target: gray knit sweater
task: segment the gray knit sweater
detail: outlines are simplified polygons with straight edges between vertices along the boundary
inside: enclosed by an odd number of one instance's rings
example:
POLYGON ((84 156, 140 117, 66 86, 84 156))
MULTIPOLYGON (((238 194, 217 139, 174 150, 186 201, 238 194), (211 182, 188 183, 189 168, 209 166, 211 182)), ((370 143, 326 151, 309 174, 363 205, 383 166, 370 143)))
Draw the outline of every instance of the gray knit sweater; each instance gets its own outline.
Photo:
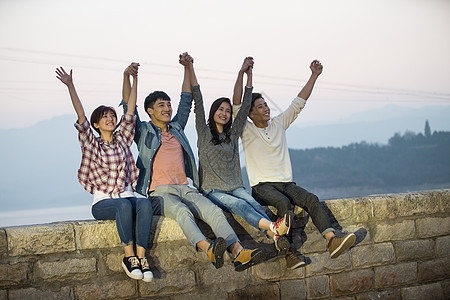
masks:
MULTIPOLYGON (((240 163, 238 139, 242 134, 247 118, 251 103, 251 96, 253 87, 245 87, 243 102, 240 110, 233 122, 230 134, 231 143, 223 142, 215 146, 211 141, 212 135, 206 122, 202 96, 199 85, 192 88, 194 102, 195 106, 194 110, 196 118, 196 128, 198 136, 198 140, 197 145, 199 153, 199 167, 200 189, 202 191, 213 189, 225 191, 230 191, 243 186, 240 163)), ((223 141, 225 138, 225 134, 220 132, 219 136, 223 141)))

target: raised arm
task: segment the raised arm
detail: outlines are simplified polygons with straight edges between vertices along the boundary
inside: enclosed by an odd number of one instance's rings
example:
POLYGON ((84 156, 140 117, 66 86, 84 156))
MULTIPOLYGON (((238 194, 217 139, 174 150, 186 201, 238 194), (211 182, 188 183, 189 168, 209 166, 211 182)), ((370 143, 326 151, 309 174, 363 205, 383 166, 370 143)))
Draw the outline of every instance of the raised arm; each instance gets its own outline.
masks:
POLYGON ((61 67, 56 69, 57 78, 68 87, 69 92, 73 106, 76 112, 78 119, 78 124, 83 124, 86 119, 84 110, 81 102, 78 96, 75 88, 73 82, 72 74, 72 70, 71 69, 69 74, 65 73, 67 72, 61 67))
MULTIPOLYGON (((249 65, 245 72, 247 76, 247 81, 245 89, 244 98, 240 109, 235 116, 233 123, 232 128, 236 136, 241 136, 247 121, 247 117, 249 113, 252 97, 253 86, 252 85, 253 71, 253 67, 254 63, 252 58, 249 65)), ((242 95, 242 82, 240 85, 241 93, 242 95)), ((246 64, 244 60, 243 68, 245 64, 246 64)), ((240 98, 239 101, 240 103, 240 98)))
POLYGON ((130 75, 134 77, 137 77, 138 69, 140 65, 139 64, 139 63, 132 62, 125 70, 123 76, 124 76, 123 81, 122 94, 122 98, 125 103, 129 103, 128 102, 130 96, 131 88, 130 75))
POLYGON ((252 86, 252 74, 249 78, 249 74, 248 72, 252 73, 251 70, 253 67, 254 62, 252 57, 246 57, 239 72, 234 86, 233 95, 233 105, 237 105, 241 104, 241 102, 243 91, 243 79, 244 73, 247 73, 248 77, 247 78, 247 86, 250 87, 252 86))
POLYGON ((192 104, 191 74, 195 71, 193 71, 193 58, 186 52, 179 56, 179 62, 184 68, 184 75, 183 79, 182 92, 176 115, 171 121, 178 122, 183 128, 186 126, 189 116, 192 104))
MULTIPOLYGON (((195 72, 193 64, 193 60, 188 57, 186 66, 189 73, 190 83, 192 90, 193 97, 194 101, 194 105, 195 121, 198 138, 199 141, 204 139, 208 135, 206 134, 207 126, 205 118, 204 105, 202 96, 201 92, 195 72)), ((179 62, 184 64, 181 61, 179 62)))
MULTIPOLYGON (((194 67, 193 63, 193 59, 189 54, 185 59, 186 63, 185 67, 188 74, 190 87, 199 86, 198 81, 196 76, 194 67)), ((183 64, 184 66, 184 63, 183 64)))
POLYGON ((277 118, 281 119, 286 130, 296 119, 299 113, 301 112, 305 105, 306 100, 308 99, 312 92, 315 83, 319 75, 321 74, 323 67, 318 60, 314 60, 310 66, 312 73, 309 79, 305 85, 302 89, 297 96, 304 100, 294 99, 291 104, 287 109, 273 119, 277 118))
POLYGON ((191 77, 190 77, 192 72, 191 69, 193 70, 193 58, 186 52, 185 52, 179 55, 179 63, 184 66, 184 74, 182 88, 182 92, 187 92, 191 93, 192 92, 191 85, 192 87, 191 81, 191 77))
POLYGON ((323 68, 322 64, 317 60, 315 60, 311 63, 310 68, 312 72, 312 73, 309 79, 303 88, 298 94, 297 96, 305 100, 307 100, 311 94, 316 81, 318 77, 322 72, 323 68))
POLYGON ((128 100, 128 107, 127 114, 132 115, 136 114, 135 113, 136 104, 137 98, 137 84, 138 82, 137 69, 135 75, 131 75, 133 76, 133 85, 132 85, 128 100))

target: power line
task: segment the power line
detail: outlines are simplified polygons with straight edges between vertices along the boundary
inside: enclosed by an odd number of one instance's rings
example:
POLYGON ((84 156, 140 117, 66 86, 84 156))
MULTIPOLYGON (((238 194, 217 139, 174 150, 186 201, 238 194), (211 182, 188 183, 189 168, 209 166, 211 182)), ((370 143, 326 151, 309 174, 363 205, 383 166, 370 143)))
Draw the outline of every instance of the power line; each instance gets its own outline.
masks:
MULTIPOLYGON (((377 95, 400 95, 425 97, 437 99, 444 101, 450 101, 450 94, 446 93, 441 93, 413 90, 385 88, 374 87, 321 81, 320 86, 315 89, 319 89, 350 92, 351 93, 359 93, 377 95), (332 87, 325 87, 327 85, 332 87)), ((55 56, 55 55, 100 61, 116 62, 123 64, 130 62, 124 60, 101 57, 44 51, 14 48, 0 47, 1 50, 40 54, 40 55, 55 56)), ((53 62, 24 58, 6 57, 0 57, 0 60, 41 64, 53 64, 53 62)), ((270 81, 258 81, 262 84, 275 86, 300 87, 300 84, 286 83, 281 83, 270 81)), ((287 77, 271 76, 261 74, 257 77, 268 79, 299 82, 299 80, 287 77)), ((180 74, 161 72, 150 71, 140 71, 141 73, 162 76, 178 77, 180 74)), ((235 72, 219 70, 205 69, 199 68, 198 71, 209 72, 220 74, 224 74, 235 75, 235 72)), ((227 78, 212 76, 203 76, 201 80, 234 81, 234 78, 227 78)), ((109 67, 88 65, 80 67, 100 70, 117 71, 117 68, 109 67)), ((150 62, 141 63, 151 65, 174 69, 180 67, 178 66, 150 62)))
MULTIPOLYGON (((16 48, 0 47, 0 50, 40 54, 45 55, 52 56, 56 55, 63 56, 100 61, 117 62, 123 64, 129 63, 128 60, 92 56, 66 53, 62 53, 46 51, 25 49, 16 48)), ((332 85, 343 86, 350 88, 360 89, 364 91, 368 90, 396 92, 432 95, 446 97, 450 97, 450 93, 438 93, 426 91, 385 88, 373 86, 359 85, 343 83, 339 83, 326 81, 321 81, 321 85, 332 85)), ((270 75, 259 74, 258 77, 286 81, 294 81, 298 83, 300 80, 296 78, 270 75)), ((213 69, 199 68, 196 70, 200 71, 224 74, 232 75, 236 75, 236 71, 229 71, 213 69)), ((165 68, 178 69, 179 67, 172 64, 164 64, 147 61, 145 61, 140 63, 143 64, 163 67, 165 68)), ((205 77, 206 79, 219 80, 230 80, 228 79, 213 77, 205 77)), ((157 73, 158 75, 179 76, 165 73, 157 73)), ((293 84, 282 84, 276 83, 275 85, 298 86, 293 84)), ((115 70, 115 68, 105 68, 108 70, 115 70)), ((269 81, 269 84, 275 84, 275 83, 269 81)), ((25 61, 28 62, 37 62, 35 61, 25 61)), ((13 61, 19 61, 17 58, 13 61)))

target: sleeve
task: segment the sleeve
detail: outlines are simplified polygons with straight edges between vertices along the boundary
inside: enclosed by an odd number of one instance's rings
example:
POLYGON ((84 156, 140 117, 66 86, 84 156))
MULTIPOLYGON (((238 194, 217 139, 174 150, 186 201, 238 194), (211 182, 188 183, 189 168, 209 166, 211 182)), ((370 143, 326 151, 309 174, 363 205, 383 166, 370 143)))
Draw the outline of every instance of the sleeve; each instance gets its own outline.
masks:
POLYGON ((80 124, 77 122, 74 123, 75 128, 78 130, 78 137, 81 147, 84 148, 88 145, 93 144, 95 141, 95 136, 92 131, 90 124, 86 118, 84 122, 80 124))
POLYGON ((199 85, 192 87, 194 103, 194 107, 195 119, 197 133, 199 141, 204 140, 205 136, 206 138, 208 128, 205 119, 205 115, 203 101, 201 92, 200 87, 199 85))
POLYGON ((283 125, 286 130, 296 119, 298 115, 304 107, 306 102, 307 101, 299 97, 296 97, 291 103, 289 107, 287 109, 273 119, 280 119, 283 125))
POLYGON ((192 105, 192 93, 186 92, 182 92, 181 94, 180 101, 178 106, 177 113, 173 119, 171 120, 174 122, 178 122, 182 127, 184 129, 188 121, 190 112, 192 105))
POLYGON ((130 115, 125 113, 122 117, 121 119, 120 126, 118 132, 117 132, 126 143, 129 147, 131 147, 135 133, 135 127, 137 116, 135 115, 130 115))
MULTIPOLYGON (((243 131, 246 124, 248 114, 250 109, 251 103, 252 93, 253 87, 245 87, 245 89, 243 101, 241 105, 240 106, 239 104, 240 108, 234 117, 235 117, 234 122, 233 120, 232 131, 233 129, 235 135, 237 136, 241 136, 243 131)), ((233 106, 233 116, 235 112, 234 107, 233 106)))
MULTIPOLYGON (((136 104, 135 115, 135 128, 134 139, 137 144, 138 142, 142 131, 142 127, 145 126, 144 122, 141 121, 138 112, 137 106, 136 104)), ((128 103, 127 103, 122 100, 120 104, 118 105, 123 107, 123 114, 126 115, 127 115, 128 107, 128 103)))
POLYGON ((242 106, 242 102, 241 104, 235 105, 234 104, 232 108, 233 110, 233 116, 235 119, 242 106))

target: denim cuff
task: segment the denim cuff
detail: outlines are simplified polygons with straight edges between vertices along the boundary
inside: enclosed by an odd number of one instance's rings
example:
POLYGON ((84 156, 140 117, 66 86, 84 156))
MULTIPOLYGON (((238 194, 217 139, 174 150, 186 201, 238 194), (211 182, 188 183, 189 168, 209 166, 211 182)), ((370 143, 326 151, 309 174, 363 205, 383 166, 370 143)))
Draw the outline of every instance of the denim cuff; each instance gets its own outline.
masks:
POLYGON ((125 247, 131 245, 135 244, 134 243, 134 241, 132 240, 127 243, 121 242, 122 246, 125 247))
POLYGON ((333 232, 337 231, 333 228, 328 228, 321 233, 323 237, 324 236, 329 232, 333 232))

